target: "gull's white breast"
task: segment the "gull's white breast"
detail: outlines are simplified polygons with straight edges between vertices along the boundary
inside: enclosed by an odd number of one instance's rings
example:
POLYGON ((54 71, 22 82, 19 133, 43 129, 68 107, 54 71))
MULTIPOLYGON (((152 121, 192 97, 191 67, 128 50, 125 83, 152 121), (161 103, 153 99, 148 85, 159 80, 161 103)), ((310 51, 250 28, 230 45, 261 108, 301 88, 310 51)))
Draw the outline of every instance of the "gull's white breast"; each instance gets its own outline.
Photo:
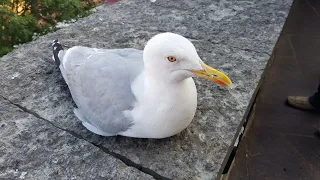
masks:
POLYGON ((197 92, 195 84, 192 78, 189 78, 179 83, 169 84, 160 84, 153 81, 148 81, 144 79, 142 74, 133 85, 132 89, 137 98, 137 101, 133 109, 129 112, 125 112, 133 118, 134 124, 130 129, 120 134, 121 135, 144 138, 163 138, 175 135, 185 129, 191 122, 195 114, 197 106, 197 92))

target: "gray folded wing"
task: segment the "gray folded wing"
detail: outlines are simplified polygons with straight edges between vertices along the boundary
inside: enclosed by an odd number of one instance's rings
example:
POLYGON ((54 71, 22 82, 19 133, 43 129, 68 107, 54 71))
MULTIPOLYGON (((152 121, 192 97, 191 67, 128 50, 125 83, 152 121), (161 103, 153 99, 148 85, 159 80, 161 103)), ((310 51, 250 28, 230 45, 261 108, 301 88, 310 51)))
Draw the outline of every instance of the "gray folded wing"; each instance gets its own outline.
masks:
POLYGON ((132 49, 115 49, 111 50, 97 49, 82 47, 75 47, 68 50, 63 58, 64 68, 60 70, 65 72, 65 79, 68 85, 73 98, 78 107, 78 113, 81 113, 81 120, 86 122, 107 133, 112 134, 117 134, 118 132, 125 131, 133 125, 133 120, 129 117, 125 116, 123 112, 132 109, 135 101, 135 98, 131 90, 131 85, 134 80, 143 70, 142 50, 132 49))

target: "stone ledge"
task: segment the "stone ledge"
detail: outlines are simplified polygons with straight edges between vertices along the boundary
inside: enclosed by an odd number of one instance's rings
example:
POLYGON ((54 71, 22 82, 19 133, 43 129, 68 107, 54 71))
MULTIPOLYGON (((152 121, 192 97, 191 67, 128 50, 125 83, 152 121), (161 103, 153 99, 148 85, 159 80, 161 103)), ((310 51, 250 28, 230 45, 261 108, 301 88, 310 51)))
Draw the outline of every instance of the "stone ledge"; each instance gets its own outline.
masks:
MULTIPOLYGON (((108 149, 112 152, 118 154, 139 166, 144 167, 161 176, 173 179, 214 179, 218 173, 230 147, 232 147, 235 136, 255 88, 258 82, 287 16, 292 0, 287 0, 266 2, 257 0, 247 1, 224 1, 214 2, 207 0, 199 2, 183 0, 175 1, 159 0, 154 3, 146 0, 140 0, 134 1, 124 0, 111 7, 100 6, 97 12, 55 32, 41 37, 34 41, 23 45, 0 59, 0 77, 4 78, 0 81, 0 94, 12 102, 20 105, 35 113, 59 127, 75 133, 84 138, 90 147, 88 151, 100 152, 88 162, 99 160, 105 162, 103 168, 95 171, 103 171, 113 167, 117 172, 116 164, 122 162, 104 153, 97 147, 89 144, 92 143, 108 149), (147 40, 158 32, 171 31, 187 37, 195 44, 199 54, 206 63, 224 71, 235 83, 234 89, 228 90, 216 86, 204 81, 196 80, 199 95, 197 112, 195 118, 189 127, 180 134, 171 138, 156 140, 138 139, 122 137, 114 137, 108 138, 97 136, 87 131, 74 116, 72 110, 74 104, 58 70, 51 59, 51 50, 50 45, 53 39, 57 38, 64 44, 69 46, 80 45, 101 48, 118 48, 131 47, 142 49, 147 40)), ((56 134, 50 137, 61 145, 59 131, 65 139, 71 136, 56 128, 56 134)), ((75 161, 73 156, 64 157, 70 161, 69 166, 74 166, 80 161, 75 161)), ((25 127, 33 128, 33 121, 27 121, 29 117, 25 117, 25 127)), ((82 177, 80 169, 71 173, 80 179, 87 179, 82 177)), ((128 175, 128 179, 133 176, 139 176, 139 172, 128 175)), ((23 168, 26 162, 17 165, 17 169, 23 168)), ((77 147, 83 140, 76 140, 79 144, 75 143, 71 146, 77 147)), ((12 140, 8 139, 4 144, 10 144, 12 140)), ((0 175, 6 171, 0 168, 0 175)), ((38 172, 30 169, 30 174, 38 172)), ((113 179, 123 179, 119 175, 113 179)), ((10 121, 17 121, 14 116, 10 121)), ((60 149, 59 145, 52 148, 60 149)), ((11 179, 15 176, 5 176, 11 179)), ((42 156, 49 156, 43 152, 42 156)), ((54 169, 54 165, 47 168, 54 169)))
POLYGON ((152 176, 146 174, 133 167, 130 167, 121 161, 105 153, 88 142, 75 137, 60 129, 24 111, 1 97, 0 98, 0 112, 1 116, 0 127, 0 156, 0 179, 39 179, 43 180, 50 179, 130 179, 144 179, 146 180, 153 179, 152 176))

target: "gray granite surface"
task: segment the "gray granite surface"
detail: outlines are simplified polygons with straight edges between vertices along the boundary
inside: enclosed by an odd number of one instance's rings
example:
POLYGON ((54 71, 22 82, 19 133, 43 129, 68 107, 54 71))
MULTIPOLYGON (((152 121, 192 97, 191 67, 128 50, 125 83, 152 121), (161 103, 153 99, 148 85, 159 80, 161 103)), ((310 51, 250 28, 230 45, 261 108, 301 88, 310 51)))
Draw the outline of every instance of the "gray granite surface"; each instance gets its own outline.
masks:
POLYGON ((149 175, 144 173, 133 167, 128 166, 120 160, 102 151, 87 141, 77 137, 62 129, 55 126, 43 119, 37 117, 33 114, 1 97, 0 98, 0 110, 1 114, 0 129, 0 179, 28 179, 32 180, 73 179, 119 179, 131 179, 129 180, 143 179, 148 180, 153 178, 149 175))
POLYGON ((0 179, 16 179, 20 178, 33 179, 149 179, 155 178, 184 179, 212 179, 216 178, 230 148, 256 86, 282 28, 293 0, 248 0, 244 1, 214 0, 191 1, 185 0, 159 0, 152 2, 145 0, 124 0, 110 7, 103 5, 93 14, 76 22, 21 46, 0 59, 0 118, 0 179), (123 137, 101 137, 88 132, 74 116, 72 111, 74 104, 69 93, 68 89, 51 58, 51 41, 56 38, 68 46, 80 45, 101 48, 121 48, 130 47, 142 49, 147 41, 155 34, 167 31, 177 33, 189 38, 195 45, 199 54, 206 63, 224 72, 231 78, 235 85, 232 90, 220 87, 204 80, 196 79, 198 91, 198 106, 195 118, 189 127, 181 133, 173 137, 159 140, 139 139, 123 137))

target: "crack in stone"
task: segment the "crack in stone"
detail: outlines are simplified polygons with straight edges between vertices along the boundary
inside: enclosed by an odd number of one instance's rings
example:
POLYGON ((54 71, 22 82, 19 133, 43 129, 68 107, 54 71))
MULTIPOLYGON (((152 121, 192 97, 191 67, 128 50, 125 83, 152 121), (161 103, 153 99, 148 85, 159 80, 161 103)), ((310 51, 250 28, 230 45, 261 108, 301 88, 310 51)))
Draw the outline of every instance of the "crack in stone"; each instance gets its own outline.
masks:
POLYGON ((31 115, 39 119, 43 120, 58 129, 66 132, 74 137, 85 141, 95 146, 101 150, 105 153, 117 159, 118 159, 127 165, 127 166, 135 168, 144 173, 150 175, 154 178, 158 180, 170 180, 170 179, 161 175, 149 168, 143 166, 134 162, 126 157, 120 154, 113 152, 107 148, 99 144, 91 142, 75 132, 71 130, 65 129, 61 127, 60 127, 48 120, 42 117, 37 113, 24 107, 19 104, 15 103, 11 101, 7 98, 2 95, 0 95, 3 99, 7 101, 11 104, 22 110, 22 111, 31 115))
POLYGON ((99 148, 106 153, 118 159, 119 159, 127 165, 135 168, 141 171, 154 177, 155 179, 160 180, 169 180, 169 178, 162 176, 149 168, 144 167, 139 164, 138 164, 134 162, 122 155, 111 151, 107 148, 103 146, 98 144, 92 143, 94 145, 99 148))

